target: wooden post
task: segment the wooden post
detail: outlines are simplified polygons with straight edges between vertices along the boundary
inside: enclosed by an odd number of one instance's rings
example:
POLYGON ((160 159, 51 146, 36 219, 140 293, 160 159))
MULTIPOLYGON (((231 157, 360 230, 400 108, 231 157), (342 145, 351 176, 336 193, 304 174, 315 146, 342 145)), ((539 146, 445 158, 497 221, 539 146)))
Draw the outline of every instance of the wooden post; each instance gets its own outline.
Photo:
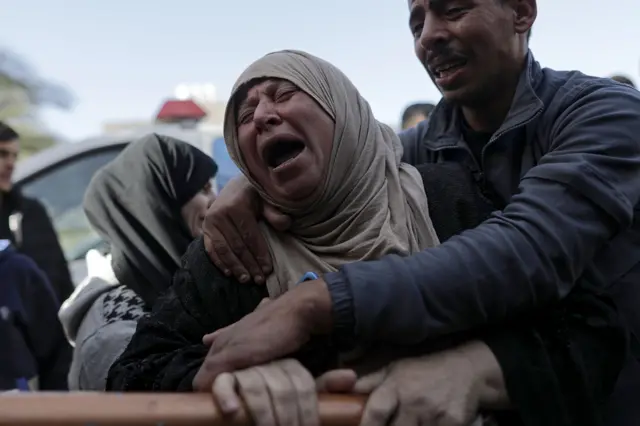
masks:
MULTIPOLYGON (((131 393, 102 393, 82 392, 60 393, 35 392, 33 393, 13 393, 0 395, 0 426, 240 426, 249 426, 253 424, 244 412, 232 419, 224 418, 214 403, 212 396, 207 394, 131 393)), ((345 395, 320 395, 319 400, 319 410, 322 426, 358 426, 365 400, 359 396, 345 395)))

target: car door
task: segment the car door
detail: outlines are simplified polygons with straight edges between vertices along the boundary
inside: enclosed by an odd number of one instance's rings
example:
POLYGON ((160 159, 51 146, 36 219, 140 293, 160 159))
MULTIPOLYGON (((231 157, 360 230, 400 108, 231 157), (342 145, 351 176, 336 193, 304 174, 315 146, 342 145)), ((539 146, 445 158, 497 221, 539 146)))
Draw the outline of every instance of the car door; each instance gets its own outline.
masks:
POLYGON ((62 160, 23 179, 19 184, 24 195, 37 199, 44 204, 51 218, 70 268, 73 280, 76 285, 86 276, 86 268, 84 257, 90 249, 99 248, 104 244, 99 236, 90 226, 83 209, 82 205, 85 192, 95 172, 112 160, 124 149, 126 143, 114 145, 80 153, 62 160))

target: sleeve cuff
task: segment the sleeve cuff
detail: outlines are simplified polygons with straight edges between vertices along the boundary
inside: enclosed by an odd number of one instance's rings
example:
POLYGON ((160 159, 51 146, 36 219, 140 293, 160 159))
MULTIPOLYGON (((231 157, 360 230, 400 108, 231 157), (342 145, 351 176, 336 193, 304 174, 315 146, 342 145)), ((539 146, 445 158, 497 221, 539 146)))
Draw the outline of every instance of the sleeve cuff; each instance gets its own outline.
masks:
POLYGON ((330 294, 332 302, 332 320, 333 324, 332 337, 333 344, 341 351, 349 350, 353 348, 355 344, 355 321, 353 297, 351 289, 345 276, 340 272, 335 272, 324 275, 324 279, 330 294))

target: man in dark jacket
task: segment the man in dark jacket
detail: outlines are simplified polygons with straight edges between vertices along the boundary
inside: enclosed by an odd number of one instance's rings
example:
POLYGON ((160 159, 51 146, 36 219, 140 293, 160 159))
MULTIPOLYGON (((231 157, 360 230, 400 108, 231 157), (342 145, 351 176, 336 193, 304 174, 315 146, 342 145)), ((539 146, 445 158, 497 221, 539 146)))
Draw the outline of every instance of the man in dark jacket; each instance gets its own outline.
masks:
MULTIPOLYGON (((640 216, 640 92, 614 80, 542 68, 528 49, 528 35, 537 14, 537 1, 478 0, 467 2, 409 0, 410 24, 417 56, 444 97, 428 119, 401 135, 405 148, 404 160, 412 164, 451 161, 461 163, 498 210, 478 227, 446 240, 442 245, 405 258, 391 255, 377 261, 352 263, 318 280, 305 283, 218 334, 208 361, 212 374, 277 358, 298 347, 313 333, 331 333, 334 341, 347 347, 355 341, 372 341, 408 345, 443 335, 508 321, 510 317, 561 301, 576 287, 590 286, 611 293, 630 328, 640 335, 640 216)), ((230 183, 228 192, 222 191, 209 213, 204 227, 211 259, 223 270, 245 279, 262 276, 270 270, 269 253, 254 220, 261 204, 255 195, 230 183)), ((640 363, 630 355, 608 412, 608 425, 633 425, 640 416, 640 363)), ((277 226, 287 225, 280 217, 277 226)))
POLYGON ((21 252, 32 258, 48 277, 59 301, 64 301, 73 291, 73 286, 67 263, 51 220, 42 204, 36 200, 22 196, 17 188, 13 187, 12 176, 19 153, 19 135, 10 127, 4 123, 0 122, 0 239, 8 239, 21 252))
POLYGON ((27 391, 46 390, 67 390, 67 375, 72 352, 57 318, 59 304, 45 276, 31 259, 17 252, 7 240, 0 240, 0 391, 13 390, 27 391))

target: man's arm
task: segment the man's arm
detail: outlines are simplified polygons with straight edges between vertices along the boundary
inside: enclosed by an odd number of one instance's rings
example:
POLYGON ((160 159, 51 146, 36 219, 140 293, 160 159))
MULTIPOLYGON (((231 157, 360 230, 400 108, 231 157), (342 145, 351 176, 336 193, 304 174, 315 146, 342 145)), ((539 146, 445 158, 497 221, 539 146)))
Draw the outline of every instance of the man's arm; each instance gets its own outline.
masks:
MULTIPOLYGON (((340 271, 324 276, 330 294, 334 335, 343 341, 351 341, 355 335, 359 340, 376 340, 404 344, 413 344, 435 336, 469 329, 499 321, 506 317, 557 301, 567 295, 599 249, 615 235, 630 228, 640 196, 640 93, 624 86, 588 89, 567 108, 551 130, 551 150, 522 179, 519 190, 506 208, 477 227, 451 239, 439 246, 408 257, 388 256, 382 260, 345 265, 340 271)), ((319 321, 326 321, 328 314, 315 313, 319 321)))
POLYGON ((23 232, 30 234, 29 239, 25 238, 24 252, 34 260, 47 276, 59 302, 63 302, 73 293, 74 287, 65 257, 52 222, 45 208, 38 200, 27 198, 24 201, 25 207, 23 232))

